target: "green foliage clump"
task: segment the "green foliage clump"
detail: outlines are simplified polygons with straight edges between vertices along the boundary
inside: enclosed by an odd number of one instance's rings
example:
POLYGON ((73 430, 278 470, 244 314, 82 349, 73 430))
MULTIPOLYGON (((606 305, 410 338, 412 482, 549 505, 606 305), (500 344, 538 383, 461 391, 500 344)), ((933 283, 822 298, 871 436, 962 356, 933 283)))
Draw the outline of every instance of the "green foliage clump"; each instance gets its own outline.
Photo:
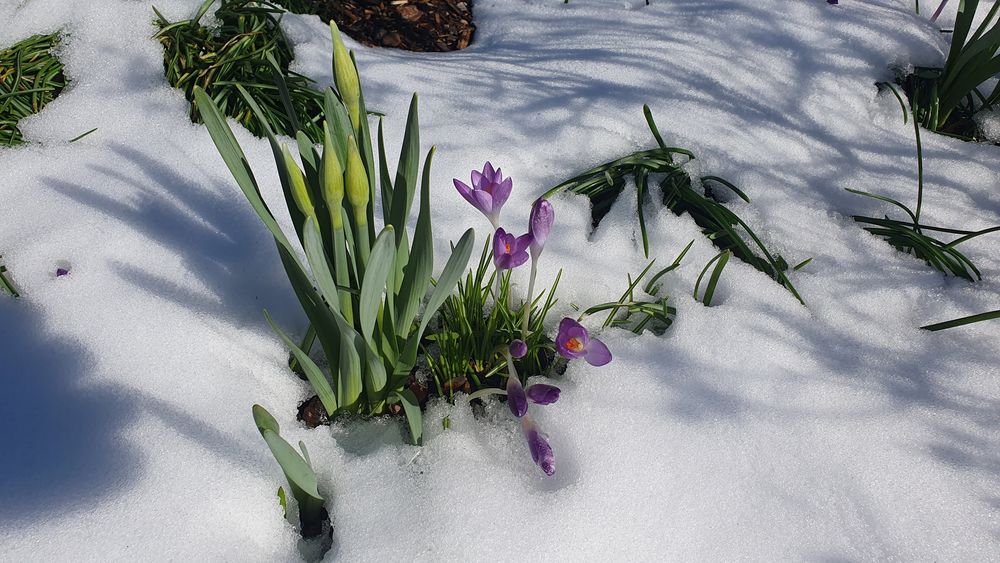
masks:
POLYGON ((192 19, 170 22, 155 9, 159 30, 155 37, 164 46, 164 66, 167 79, 172 86, 182 89, 191 104, 190 116, 193 122, 201 122, 201 116, 194 100, 194 90, 199 87, 208 94, 223 114, 236 120, 259 138, 265 136, 266 131, 238 89, 245 89, 257 103, 262 114, 272 128, 283 134, 294 135, 295 131, 302 130, 316 140, 322 137, 323 92, 313 88, 313 81, 288 69, 294 57, 292 47, 278 23, 282 8, 267 1, 249 0, 223 0, 215 15, 218 26, 210 29, 200 23, 212 4, 212 0, 206 0, 192 19), (284 86, 279 88, 278 75, 284 86))
POLYGON ((716 176, 702 176, 703 191, 694 188, 690 175, 681 167, 686 161, 679 162, 677 156, 691 161, 696 157, 690 150, 666 146, 647 105, 643 107, 646 120, 657 143, 657 148, 641 151, 590 169, 550 189, 543 197, 566 191, 588 196, 592 203, 592 217, 595 228, 624 189, 628 179, 632 179, 638 191, 638 217, 644 251, 647 257, 649 253, 644 207, 650 194, 650 186, 656 177, 663 199, 663 205, 678 215, 688 213, 720 251, 726 251, 772 278, 789 290, 798 300, 802 299, 785 273, 790 267, 780 255, 770 252, 753 230, 737 215, 724 206, 719 190, 724 188, 749 203, 749 198, 731 183, 716 176))
POLYGON ((24 142, 23 136, 17 126, 18 120, 38 112, 58 95, 67 84, 62 64, 53 52, 60 42, 58 34, 32 36, 6 49, 0 51, 0 146, 13 146, 24 142))
POLYGON ((1000 3, 995 3, 977 29, 972 27, 981 0, 961 0, 947 58, 943 67, 919 67, 899 81, 909 98, 915 118, 921 125, 930 130, 969 139, 976 139, 977 127, 974 116, 978 111, 991 110, 1000 100, 1000 85, 995 86, 989 94, 983 94, 978 88, 1000 71, 1000 3))

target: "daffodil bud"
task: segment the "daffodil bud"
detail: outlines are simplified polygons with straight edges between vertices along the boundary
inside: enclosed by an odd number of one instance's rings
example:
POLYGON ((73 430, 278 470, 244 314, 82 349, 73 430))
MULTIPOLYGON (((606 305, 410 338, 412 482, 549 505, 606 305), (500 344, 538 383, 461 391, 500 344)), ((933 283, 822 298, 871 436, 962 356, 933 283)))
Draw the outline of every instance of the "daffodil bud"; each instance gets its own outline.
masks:
POLYGON ((342 204, 344 193, 344 175, 329 129, 324 125, 324 146, 322 163, 323 169, 323 193, 325 201, 330 212, 330 217, 333 228, 338 229, 343 228, 342 204))
POLYGON ((366 217, 364 212, 367 208, 370 193, 369 183, 363 162, 354 136, 350 136, 348 140, 346 179, 346 190, 348 199, 354 210, 357 217, 366 217))
POLYGON ((340 32, 334 21, 330 20, 330 24, 333 46, 333 70, 335 82, 338 90, 348 110, 348 114, 355 129, 359 128, 360 118, 360 86, 359 79, 355 65, 343 43, 340 32))
POLYGON ((303 173, 286 146, 282 144, 282 152, 286 169, 288 173, 288 179, 291 189, 293 199, 301 212, 307 216, 315 216, 314 208, 307 190, 303 173))

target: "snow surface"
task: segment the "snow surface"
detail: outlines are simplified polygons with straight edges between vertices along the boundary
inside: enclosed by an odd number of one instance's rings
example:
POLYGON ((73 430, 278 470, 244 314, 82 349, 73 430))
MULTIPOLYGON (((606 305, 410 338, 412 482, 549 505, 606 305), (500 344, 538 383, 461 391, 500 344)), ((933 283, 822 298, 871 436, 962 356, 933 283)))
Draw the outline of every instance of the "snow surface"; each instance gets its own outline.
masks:
MULTIPOLYGON (((487 235, 487 223, 455 193, 450 181, 489 159, 515 178, 504 224, 524 230, 530 202, 542 191, 583 168, 653 144, 640 112, 649 103, 668 142, 695 151, 697 169, 735 181, 754 201, 731 206, 792 263, 814 259, 792 277, 808 308, 764 275, 734 259, 723 274, 714 308, 706 308, 689 297, 696 276, 715 251, 689 218, 651 212, 651 252, 665 265, 693 238, 690 256, 663 284, 679 310, 675 325, 662 337, 611 330, 602 334, 616 359, 603 369, 574 363, 560 383, 564 391, 558 404, 532 410, 556 449, 557 475, 548 479, 532 464, 516 424, 496 402, 481 421, 462 406, 435 405, 427 414, 425 447, 405 446, 395 420, 305 431, 291 417, 309 389, 285 369, 286 352, 262 319, 263 307, 294 332, 305 325, 267 232, 243 200, 204 128, 190 123, 183 95, 165 84, 149 1, 0 0, 0 46, 40 32, 67 32, 62 55, 72 86, 21 127, 32 144, 0 151, 0 250, 24 298, 0 300, 0 560, 297 560, 297 534, 281 517, 274 490, 284 481, 252 422, 249 406, 258 401, 279 417, 285 436, 308 443, 335 521, 335 545, 328 560, 510 561, 657 560, 996 560, 1000 551, 1000 335, 995 322, 931 334, 916 326, 1000 308, 1000 254, 995 234, 962 245, 984 274, 981 284, 945 277, 861 230, 849 215, 895 212, 843 189, 871 190, 913 204, 916 182, 914 140, 894 98, 878 94, 874 82, 891 78, 890 66, 939 64, 946 45, 935 27, 912 13, 912 1, 732 0, 618 1, 478 0, 476 42, 462 53, 417 54, 355 46, 370 107, 385 112, 389 145, 399 146, 408 94, 419 91, 424 148, 438 144, 433 176, 438 257, 468 224, 487 235), (53 276, 62 259, 72 265, 69 276, 53 276), (95 126, 99 130, 72 145, 66 141, 95 126)), ((557 225, 540 268, 546 281, 564 269, 559 313, 615 298, 645 262, 636 241, 635 203, 626 196, 591 236, 585 198, 558 198, 557 225)), ((999 149, 925 134, 927 222, 973 230, 1000 223, 999 149)), ((296 45, 296 69, 328 84, 330 39, 318 18, 290 15, 284 25, 296 45)), ((280 197, 267 144, 235 128, 269 198, 280 197)), ((168 19, 189 17, 201 0, 156 0, 168 19)))

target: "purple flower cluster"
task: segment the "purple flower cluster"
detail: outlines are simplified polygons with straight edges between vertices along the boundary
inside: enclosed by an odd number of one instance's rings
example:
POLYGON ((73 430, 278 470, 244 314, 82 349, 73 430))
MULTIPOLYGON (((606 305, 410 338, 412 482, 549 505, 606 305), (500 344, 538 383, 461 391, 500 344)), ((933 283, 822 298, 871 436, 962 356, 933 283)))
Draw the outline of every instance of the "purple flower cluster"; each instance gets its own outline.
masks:
MULTIPOLYGON (((532 204, 527 233, 517 236, 499 226, 500 211, 512 192, 512 179, 503 177, 500 169, 487 162, 482 171, 471 171, 472 187, 457 179, 453 180, 456 188, 463 197, 487 217, 495 230, 493 241, 493 261, 498 272, 519 267, 531 259, 531 273, 522 321, 522 339, 513 340, 506 350, 508 373, 506 389, 508 407, 513 415, 521 421, 521 426, 533 460, 547 476, 555 473, 554 453, 545 436, 528 413, 529 404, 546 405, 556 402, 561 394, 558 387, 546 384, 533 384, 524 389, 513 365, 513 358, 522 358, 528 353, 528 347, 524 340, 528 332, 528 318, 533 297, 537 263, 554 223, 554 208, 550 202, 541 198, 532 204)), ((612 360, 611 352, 601 341, 590 337, 586 329, 577 321, 567 317, 561 321, 556 341, 556 350, 567 359, 583 358, 593 366, 603 366, 612 360)))

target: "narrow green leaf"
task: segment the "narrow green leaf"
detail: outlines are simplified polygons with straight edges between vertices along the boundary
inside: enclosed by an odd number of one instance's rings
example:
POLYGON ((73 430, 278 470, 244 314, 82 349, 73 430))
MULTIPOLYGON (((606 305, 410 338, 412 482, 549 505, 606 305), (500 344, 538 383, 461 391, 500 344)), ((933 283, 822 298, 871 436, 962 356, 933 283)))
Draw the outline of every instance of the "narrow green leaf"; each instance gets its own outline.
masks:
POLYGON ((277 325, 266 310, 264 310, 265 319, 274 331, 291 351, 302 368, 314 390, 330 416, 337 411, 338 404, 337 399, 325 375, 312 359, 295 344, 277 325))

